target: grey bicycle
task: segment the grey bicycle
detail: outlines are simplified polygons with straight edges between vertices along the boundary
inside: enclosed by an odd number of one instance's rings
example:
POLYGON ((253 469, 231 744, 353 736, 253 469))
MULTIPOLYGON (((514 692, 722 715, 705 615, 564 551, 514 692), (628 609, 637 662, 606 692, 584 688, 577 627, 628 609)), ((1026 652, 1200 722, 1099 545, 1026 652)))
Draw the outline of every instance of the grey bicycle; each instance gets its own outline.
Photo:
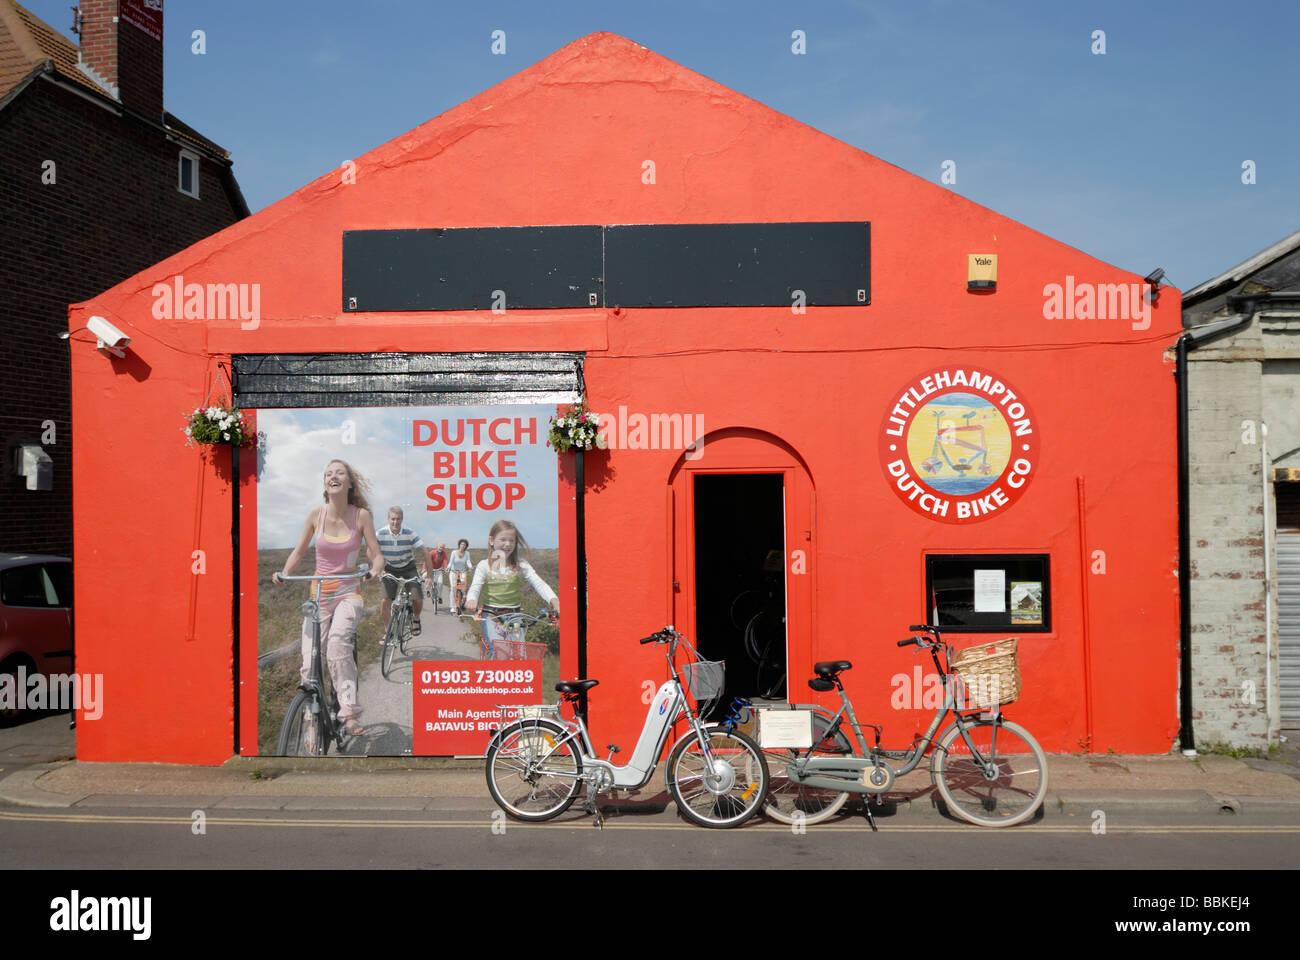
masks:
MULTIPOLYGON (((902 776, 914 770, 929 750, 931 778, 949 813, 979 826, 1006 827, 1025 822, 1041 807, 1049 783, 1045 753, 1027 730, 1003 717, 998 702, 968 708, 969 693, 951 665, 953 651, 936 626, 914 625, 910 629, 925 634, 899 641, 898 646, 914 645, 929 652, 943 681, 944 698, 926 731, 906 750, 882 750, 880 725, 869 725, 875 732, 874 745, 869 748, 839 675, 853 666, 849 661, 816 662, 808 687, 819 692, 838 691, 842 706, 833 714, 818 705, 779 705, 773 709, 809 711, 812 729, 810 747, 770 747, 764 749, 772 776, 764 812, 780 822, 814 824, 830 818, 842 809, 852 792, 869 797, 882 795, 902 776), (953 722, 935 735, 950 712, 953 722), (846 721, 857 747, 845 734, 846 721)), ((864 807, 873 831, 876 827, 869 801, 864 807)))

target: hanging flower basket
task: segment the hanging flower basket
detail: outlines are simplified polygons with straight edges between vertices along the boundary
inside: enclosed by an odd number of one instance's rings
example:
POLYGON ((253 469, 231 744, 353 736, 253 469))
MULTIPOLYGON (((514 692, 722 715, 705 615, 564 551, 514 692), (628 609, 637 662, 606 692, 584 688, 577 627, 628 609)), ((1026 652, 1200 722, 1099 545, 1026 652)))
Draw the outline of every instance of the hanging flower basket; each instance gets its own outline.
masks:
POLYGON ((189 446, 211 447, 226 446, 254 446, 258 441, 258 434, 252 430, 240 409, 231 405, 222 398, 217 405, 197 409, 188 416, 187 426, 183 428, 189 446))
POLYGON ((550 426, 547 444, 559 453, 565 453, 575 449, 580 450, 605 449, 606 445, 604 437, 599 432, 599 415, 588 410, 585 401, 561 409, 555 417, 550 418, 550 426))

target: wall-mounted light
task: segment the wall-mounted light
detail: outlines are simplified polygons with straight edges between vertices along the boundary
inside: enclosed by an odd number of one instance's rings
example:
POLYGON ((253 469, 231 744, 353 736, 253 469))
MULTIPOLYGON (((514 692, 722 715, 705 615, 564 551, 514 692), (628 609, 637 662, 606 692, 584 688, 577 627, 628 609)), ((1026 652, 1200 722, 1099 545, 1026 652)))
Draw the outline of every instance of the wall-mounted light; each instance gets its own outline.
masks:
POLYGON ((997 279, 997 254, 968 254, 968 290, 992 291, 996 289, 997 279))

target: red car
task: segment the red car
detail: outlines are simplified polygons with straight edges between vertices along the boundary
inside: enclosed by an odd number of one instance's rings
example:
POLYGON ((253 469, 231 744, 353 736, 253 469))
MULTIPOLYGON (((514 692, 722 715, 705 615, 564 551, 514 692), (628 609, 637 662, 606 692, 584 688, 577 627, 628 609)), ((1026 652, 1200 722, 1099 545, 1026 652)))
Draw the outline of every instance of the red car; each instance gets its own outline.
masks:
MULTIPOLYGON (((73 648, 71 628, 72 584, 72 565, 68 558, 43 555, 0 553, 0 676, 9 675, 12 679, 7 683, 0 681, 0 697, 4 697, 4 687, 16 692, 19 667, 24 668, 26 677, 38 673, 47 675, 71 673, 73 648)), ((0 723, 12 722, 22 716, 21 703, 16 704, 7 699, 0 699, 0 723)))

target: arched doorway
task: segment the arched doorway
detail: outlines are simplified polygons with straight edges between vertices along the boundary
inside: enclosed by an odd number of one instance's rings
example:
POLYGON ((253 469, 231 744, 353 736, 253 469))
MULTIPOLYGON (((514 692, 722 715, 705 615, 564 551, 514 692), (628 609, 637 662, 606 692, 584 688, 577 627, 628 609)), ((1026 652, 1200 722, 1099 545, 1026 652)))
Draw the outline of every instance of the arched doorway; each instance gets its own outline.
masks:
POLYGON ((696 643, 703 657, 727 661, 727 696, 786 700, 788 668, 793 664, 797 683, 808 668, 814 624, 815 490, 807 466, 795 450, 775 436, 757 429, 734 427, 707 434, 701 447, 680 457, 669 476, 670 558, 670 593, 668 610, 674 624, 696 643))

